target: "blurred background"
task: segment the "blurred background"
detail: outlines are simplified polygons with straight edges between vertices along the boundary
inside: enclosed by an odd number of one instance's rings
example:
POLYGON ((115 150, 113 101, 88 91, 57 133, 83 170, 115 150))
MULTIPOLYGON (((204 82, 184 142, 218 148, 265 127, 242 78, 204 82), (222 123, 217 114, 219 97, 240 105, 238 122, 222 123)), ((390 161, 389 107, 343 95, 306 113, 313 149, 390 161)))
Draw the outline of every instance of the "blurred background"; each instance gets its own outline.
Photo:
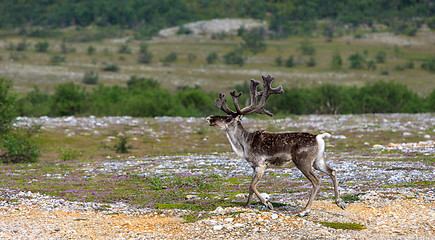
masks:
POLYGON ((234 0, 211 1, 169 0, 82 1, 78 0, 46 1, 21 1, 3 0, 0 4, 0 79, 12 80, 18 114, 24 116, 113 116, 124 115, 140 117, 169 116, 192 116, 199 117, 217 113, 213 106, 218 93, 236 89, 244 93, 243 104, 248 94, 250 78, 260 80, 262 75, 269 74, 275 76, 274 86, 281 85, 285 88, 285 96, 271 96, 267 108, 279 116, 294 114, 346 114, 403 112, 410 113, 435 111, 435 21, 433 1, 385 0, 341 1, 310 1, 290 0, 286 1, 234 0))

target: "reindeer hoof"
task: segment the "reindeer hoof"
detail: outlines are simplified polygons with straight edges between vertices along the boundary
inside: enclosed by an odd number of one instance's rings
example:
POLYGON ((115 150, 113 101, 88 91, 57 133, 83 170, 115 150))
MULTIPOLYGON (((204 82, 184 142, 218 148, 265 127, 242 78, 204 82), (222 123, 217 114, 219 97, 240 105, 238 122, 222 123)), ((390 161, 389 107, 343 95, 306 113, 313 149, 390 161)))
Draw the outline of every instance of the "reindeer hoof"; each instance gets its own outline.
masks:
POLYGON ((309 214, 310 210, 307 210, 303 211, 297 214, 297 216, 302 217, 307 216, 309 214))
POLYGON ((270 210, 273 210, 273 206, 271 202, 266 202, 265 206, 270 210))
POLYGON ((336 200, 336 202, 337 206, 338 206, 344 210, 345 208, 346 210, 346 205, 344 201, 345 200, 343 200, 340 198, 336 200))

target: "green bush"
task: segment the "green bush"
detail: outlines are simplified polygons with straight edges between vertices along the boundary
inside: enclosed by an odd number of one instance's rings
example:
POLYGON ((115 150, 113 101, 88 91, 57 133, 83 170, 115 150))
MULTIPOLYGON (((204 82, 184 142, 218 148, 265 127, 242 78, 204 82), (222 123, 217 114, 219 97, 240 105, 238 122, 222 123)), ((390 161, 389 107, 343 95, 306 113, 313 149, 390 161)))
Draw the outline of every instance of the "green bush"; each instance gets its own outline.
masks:
POLYGON ((89 72, 85 72, 83 77, 82 82, 85 84, 95 85, 98 84, 99 74, 97 72, 91 71, 87 71, 89 72))
POLYGON ((242 34, 242 41, 243 39, 242 46, 243 48, 255 54, 259 52, 262 52, 266 50, 265 36, 266 34, 265 30, 262 28, 255 28, 246 33, 242 34))
POLYGON ((211 52, 213 53, 208 54, 206 58, 206 60, 208 64, 212 64, 218 61, 218 56, 216 52, 211 52))
POLYGON ((339 69, 342 67, 342 58, 339 52, 337 50, 333 55, 332 59, 331 64, 332 69, 338 70, 339 69))
POLYGON ((377 66, 374 60, 371 60, 367 62, 367 68, 370 70, 376 70, 377 68, 377 66))
POLYGON ((151 78, 142 78, 135 76, 131 76, 129 80, 127 82, 127 86, 129 91, 135 91, 139 92, 146 89, 156 89, 160 88, 160 83, 155 80, 151 78))
POLYGON ((51 102, 50 106, 51 110, 51 114, 55 116, 68 116, 82 113, 84 111, 85 103, 85 89, 79 85, 74 84, 72 81, 68 83, 60 84, 56 86, 55 92, 51 97, 51 102))
POLYGON ((421 66, 421 68, 427 70, 431 72, 435 72, 435 57, 431 57, 433 58, 429 58, 425 60, 421 66))
POLYGON ((189 53, 188 55, 188 59, 189 63, 193 63, 196 59, 197 57, 198 56, 192 53, 189 53))
POLYGON ((24 116, 32 116, 32 117, 48 115, 50 114, 50 110, 49 97, 47 94, 41 92, 39 88, 35 86, 33 90, 27 93, 25 97, 21 98, 17 101, 17 106, 19 114, 19 115, 24 116))
POLYGON ((308 41, 302 41, 300 44, 300 49, 303 55, 311 55, 309 56, 315 55, 316 51, 316 50, 312 43, 308 41))
POLYGON ((120 136, 119 141, 118 143, 114 145, 114 148, 117 153, 128 153, 132 146, 128 145, 127 146, 128 137, 126 136, 120 136))
POLYGON ((148 51, 148 45, 144 43, 143 42, 140 46, 140 51, 138 59, 138 62, 147 64, 151 63, 153 57, 152 53, 148 51))
POLYGON ((94 55, 96 52, 96 48, 92 46, 89 46, 87 49, 87 54, 90 55, 94 55))
POLYGON ((81 153, 78 149, 66 147, 65 148, 61 147, 59 150, 60 152, 60 156, 61 160, 65 161, 76 160, 77 160, 78 156, 82 154, 81 153))
POLYGON ((223 56, 224 58, 225 63, 231 65, 239 65, 240 67, 244 65, 245 61, 243 54, 243 51, 240 49, 236 49, 228 53, 223 56))
POLYGON ((178 91, 175 95, 175 97, 184 107, 188 111, 189 115, 198 117, 207 115, 211 114, 213 110, 210 106, 214 106, 214 99, 202 90, 198 88, 186 88, 181 91, 178 91))
POLYGON ((283 61, 281 56, 279 56, 275 58, 275 64, 278 66, 282 66, 283 62, 283 61))
POLYGON ((34 45, 35 51, 40 52, 46 52, 48 51, 49 43, 46 41, 42 42, 39 42, 34 45))
POLYGON ((23 51, 28 50, 26 49, 30 46, 29 45, 25 39, 24 39, 16 45, 16 49, 14 50, 19 51, 23 51))
POLYGON ((66 62, 66 57, 62 55, 53 55, 50 59, 50 63, 53 65, 62 65, 60 64, 66 62))
POLYGON ((386 56, 387 56, 385 51, 382 50, 378 52, 375 57, 377 63, 385 63, 386 61, 386 56))
POLYGON ((289 68, 294 67, 295 63, 294 62, 294 58, 292 54, 286 61, 285 64, 285 66, 289 68))
POLYGON ((124 45, 119 46, 118 51, 118 53, 125 54, 131 54, 132 52, 128 45, 124 44, 124 45))
POLYGON ((13 87, 13 85, 12 80, 0 76, 0 136, 7 133, 10 130, 12 123, 17 115, 16 109, 15 106, 16 96, 12 93, 13 87))
POLYGON ((39 147, 31 138, 33 134, 34 134, 39 130, 40 126, 32 126, 26 129, 22 128, 14 128, 12 124, 15 120, 16 114, 15 106, 16 104, 16 98, 12 91, 12 81, 2 77, 0 77, 0 149, 0 160, 4 163, 12 163, 35 162, 40 155, 39 151, 39 147))
POLYGON ((308 67, 312 67, 316 66, 316 61, 314 57, 315 56, 310 56, 309 60, 306 62, 306 64, 308 67))
POLYGON ((350 61, 350 68, 353 69, 363 69, 366 62, 365 58, 360 54, 357 52, 349 56, 348 60, 350 61))
POLYGON ((181 35, 189 35, 193 33, 193 29, 192 31, 191 29, 186 27, 183 25, 179 26, 179 27, 176 34, 181 35))
POLYGON ((175 52, 171 52, 162 59, 161 60, 162 63, 167 64, 175 62, 177 59, 178 58, 176 53, 175 52))
POLYGON ((3 135, 3 140, 0 146, 6 151, 0 155, 0 158, 3 163, 19 163, 36 162, 40 156, 39 147, 34 140, 31 139, 30 136, 21 134, 16 132, 3 135))
POLYGON ((104 71, 115 72, 119 72, 120 68, 118 65, 114 64, 107 64, 101 69, 104 71))

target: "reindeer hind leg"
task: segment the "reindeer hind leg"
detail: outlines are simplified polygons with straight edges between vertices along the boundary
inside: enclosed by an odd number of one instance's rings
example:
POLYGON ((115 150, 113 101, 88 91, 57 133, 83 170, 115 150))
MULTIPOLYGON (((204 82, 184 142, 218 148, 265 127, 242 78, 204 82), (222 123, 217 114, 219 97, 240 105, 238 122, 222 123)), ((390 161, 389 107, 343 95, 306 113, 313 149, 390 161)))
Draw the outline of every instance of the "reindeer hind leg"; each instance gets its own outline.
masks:
POLYGON ((336 171, 328 166, 325 162, 323 156, 323 154, 320 154, 315 160, 313 165, 315 169, 320 171, 330 176, 333 182, 335 197, 335 202, 340 208, 345 209, 346 209, 346 205, 344 201, 340 198, 339 194, 338 185, 336 174, 336 171))

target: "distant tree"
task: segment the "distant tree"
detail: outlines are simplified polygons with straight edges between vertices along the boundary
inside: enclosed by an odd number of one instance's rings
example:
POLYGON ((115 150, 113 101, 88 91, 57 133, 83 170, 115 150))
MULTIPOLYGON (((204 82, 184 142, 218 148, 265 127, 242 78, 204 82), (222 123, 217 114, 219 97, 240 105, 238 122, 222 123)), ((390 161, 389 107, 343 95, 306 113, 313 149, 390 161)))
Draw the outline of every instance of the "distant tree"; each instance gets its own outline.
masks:
POLYGON ((193 29, 192 31, 191 29, 184 26, 185 25, 180 25, 182 26, 179 26, 177 33, 179 35, 189 35, 193 33, 193 29))
POLYGON ((56 86, 55 91, 51 98, 51 112, 56 116, 68 116, 72 115, 79 114, 84 110, 85 102, 85 89, 79 85, 74 84, 72 81, 68 83, 60 84, 56 86))
POLYGON ((208 64, 212 64, 216 62, 217 60, 218 62, 218 56, 216 52, 211 52, 213 53, 208 54, 206 58, 206 60, 208 64))
POLYGON ((46 41, 42 42, 39 42, 34 45, 35 51, 40 52, 46 52, 48 51, 49 43, 46 41))
POLYGON ((294 58, 292 54, 291 56, 289 56, 285 63, 285 66, 290 68, 294 66, 295 65, 294 60, 294 58))
POLYGON ((133 91, 139 91, 139 92, 146 89, 156 89, 160 88, 160 86, 159 82, 151 78, 146 78, 134 76, 131 76, 129 80, 127 81, 127 85, 128 91, 132 92, 133 91))
POLYGON ((243 54, 241 49, 236 49, 224 55, 224 59, 226 64, 237 65, 241 66, 240 67, 244 65, 245 61, 243 54))
POLYGON ((370 70, 376 70, 377 68, 376 62, 373 60, 371 60, 367 62, 367 68, 370 70))
POLYGON ((357 52, 349 56, 348 60, 350 61, 350 68, 353 69, 360 69, 364 68, 364 65, 366 61, 364 57, 360 54, 357 52))
POLYGON ((91 71, 87 71, 89 72, 85 72, 83 78, 82 82, 85 84, 90 84, 94 85, 98 84, 98 79, 99 77, 97 72, 91 71))
POLYGON ((125 54, 131 54, 132 52, 132 51, 128 45, 126 44, 122 44, 124 45, 119 46, 118 51, 118 53, 125 54))
POLYGON ((120 68, 118 65, 114 64, 105 64, 102 68, 103 71, 115 72, 119 72, 120 68))
POLYGON ((282 66, 283 62, 283 61, 281 56, 279 56, 275 58, 275 64, 278 66, 282 66))
POLYGON ((386 61, 386 52, 382 50, 380 51, 378 51, 375 57, 377 63, 385 63, 386 61))
POLYGON ((333 55, 331 65, 332 69, 338 70, 339 69, 342 67, 342 58, 339 52, 337 50, 333 55))
POLYGON ((175 52, 171 52, 162 59, 160 61, 165 64, 167 64, 177 61, 178 58, 176 53, 175 52))
POLYGON ((152 53, 148 51, 148 45, 146 43, 142 43, 140 46, 140 50, 139 55, 138 62, 147 64, 151 63, 153 56, 153 54, 152 53))
POLYGON ((88 55, 92 55, 96 53, 96 48, 92 46, 89 46, 87 49, 87 53, 88 55))
POLYGON ((16 96, 12 93, 13 87, 13 85, 12 80, 0 76, 0 138, 2 136, 1 135, 7 133, 11 127, 11 125, 17 115, 15 104, 16 96))
POLYGON ((300 44, 300 50, 301 50, 303 55, 311 55, 311 56, 315 54, 316 52, 316 50, 312 43, 308 41, 302 41, 300 44))
POLYGON ((255 54, 266 50, 265 37, 265 30, 262 28, 255 28, 248 32, 243 34, 242 37, 243 40, 242 47, 247 50, 250 51, 255 54))
POLYGON ((316 66, 316 61, 314 57, 315 56, 310 56, 309 60, 306 62, 306 64, 308 67, 312 67, 316 66))
POLYGON ((197 56, 195 54, 191 53, 188 54, 188 59, 189 63, 192 63, 196 60, 197 56))

